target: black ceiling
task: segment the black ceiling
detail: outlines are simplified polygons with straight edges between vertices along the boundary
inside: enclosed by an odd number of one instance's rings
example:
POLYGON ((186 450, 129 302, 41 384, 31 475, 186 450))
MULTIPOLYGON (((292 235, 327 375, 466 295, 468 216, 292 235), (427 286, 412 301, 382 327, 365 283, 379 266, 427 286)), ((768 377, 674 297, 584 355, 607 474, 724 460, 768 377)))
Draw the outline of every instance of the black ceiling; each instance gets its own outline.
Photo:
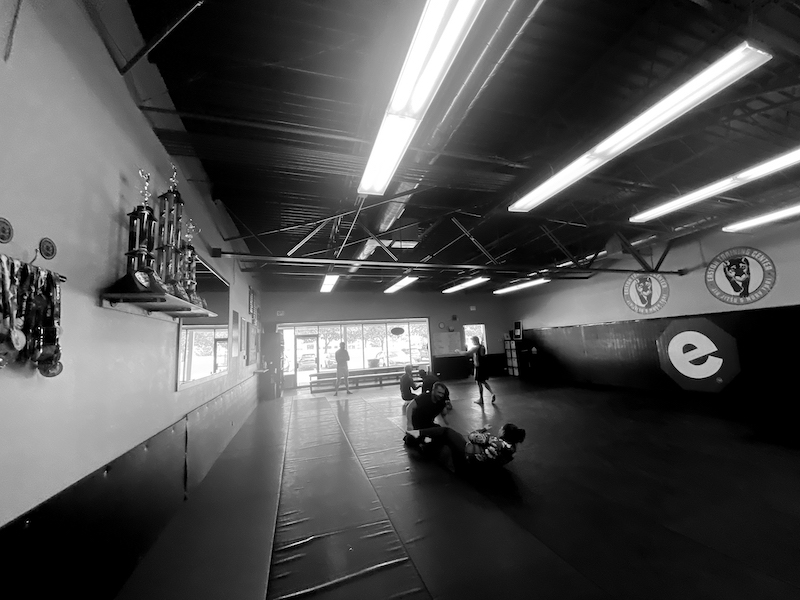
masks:
MULTIPOLYGON (((475 274, 490 275, 494 289, 539 269, 594 254, 616 239, 620 243, 648 240, 635 247, 647 255, 647 247, 728 223, 736 218, 791 203, 797 196, 797 167, 638 227, 627 221, 631 214, 798 145, 800 126, 800 3, 792 1, 740 0, 488 0, 384 197, 359 198, 356 190, 424 3, 418 0, 206 0, 147 56, 160 70, 185 130, 155 128, 169 153, 201 160, 214 197, 223 203, 249 249, 241 255, 245 267, 259 274, 265 289, 318 290, 324 273, 343 274, 335 290, 381 290, 405 273, 421 276, 412 290, 439 290, 475 274), (772 61, 529 213, 508 213, 508 204, 744 39, 773 53, 772 61), (416 248, 383 250, 372 238, 420 240, 416 248)), ((129 0, 144 39, 151 41, 194 6, 196 1, 129 0)), ((157 98, 143 102, 142 109, 153 117, 169 109, 157 98)), ((614 257, 581 264, 581 269, 614 268, 614 257)), ((560 276, 589 277, 574 266, 560 270, 560 276)))

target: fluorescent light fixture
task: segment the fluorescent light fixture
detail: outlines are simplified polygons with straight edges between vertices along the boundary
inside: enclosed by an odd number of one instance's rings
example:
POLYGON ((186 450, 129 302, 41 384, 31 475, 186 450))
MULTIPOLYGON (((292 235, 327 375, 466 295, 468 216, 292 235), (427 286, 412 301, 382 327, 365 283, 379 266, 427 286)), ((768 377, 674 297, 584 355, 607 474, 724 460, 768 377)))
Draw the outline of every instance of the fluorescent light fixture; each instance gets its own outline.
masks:
POLYGON ((384 289, 384 293, 393 293, 413 283, 419 279, 418 277, 406 276, 385 290, 384 289))
POLYGON ((471 287, 484 283, 491 278, 485 277, 478 277, 446 289, 441 293, 452 293, 471 287))
POLYGON ((645 222, 663 216, 722 193, 775 173, 781 170, 800 163, 800 147, 771 159, 705 186, 682 196, 648 210, 632 216, 629 220, 638 223, 645 222))
POLYGON ((632 242, 631 243, 632 246, 637 246, 656 238, 656 235, 650 235, 650 236, 636 240, 632 242))
POLYGON ((382 195, 388 186, 416 131, 486 0, 428 0, 408 52, 363 176, 358 188, 358 193, 368 195, 382 195))
POLYGON ((399 240, 383 239, 382 242, 386 245, 392 248, 399 249, 413 249, 418 245, 418 241, 414 240, 399 240))
POLYGON ((421 121, 412 118, 393 115, 386 113, 357 191, 361 194, 372 195, 382 195, 386 189, 413 137, 421 121))
POLYGON ((783 209, 781 209, 723 227, 722 230, 726 232, 737 232, 757 227, 765 224, 799 215, 800 215, 800 203, 783 209))
POLYGON ((548 282, 552 280, 544 278, 534 280, 525 282, 508 287, 499 289, 494 291, 493 294, 503 294, 513 292, 522 289, 539 285, 540 285, 548 282))
POLYGON ((331 291, 338 280, 339 275, 325 275, 323 283, 320 292, 326 293, 331 291))
POLYGON ((757 68, 772 58, 770 54, 743 42, 697 75, 645 111, 593 148, 511 205, 508 210, 516 212, 527 212, 550 198, 654 133, 757 68))
POLYGON ((569 266, 573 264, 573 262, 572 260, 569 260, 565 261, 554 266, 557 268, 561 268, 569 266))

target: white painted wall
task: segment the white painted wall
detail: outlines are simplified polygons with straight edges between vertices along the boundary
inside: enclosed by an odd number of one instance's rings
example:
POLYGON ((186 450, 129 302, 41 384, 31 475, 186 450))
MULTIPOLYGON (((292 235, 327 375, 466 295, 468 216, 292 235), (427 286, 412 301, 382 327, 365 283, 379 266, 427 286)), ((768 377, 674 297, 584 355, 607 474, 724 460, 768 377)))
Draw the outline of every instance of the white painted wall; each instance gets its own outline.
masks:
MULTIPOLYGON (((587 280, 554 281, 530 290, 512 294, 512 313, 519 316, 525 329, 681 316, 794 305, 800 303, 800 224, 795 222, 768 226, 750 233, 733 234, 713 231, 700 238, 681 242, 671 249, 662 266, 663 270, 690 269, 685 276, 666 275, 671 295, 665 307, 650 315, 642 315, 628 308, 623 299, 623 285, 629 274, 615 273, 600 273, 587 280), (753 247, 766 253, 776 265, 777 279, 772 291, 758 302, 742 306, 731 305, 716 299, 708 290, 705 283, 705 268, 716 255, 730 248, 742 246, 753 247)), ((640 268, 631 256, 624 255, 619 259, 600 260, 595 266, 631 269, 640 268)), ((658 245, 651 250, 657 262, 664 247, 658 245)))
MULTIPOLYGON (((234 358, 227 376, 176 393, 177 324, 100 307, 99 293, 124 273, 124 253, 127 249, 127 213, 140 202, 138 168, 152 173, 156 192, 164 191, 171 172, 170 159, 151 130, 81 4, 75 0, 23 2, 10 60, 0 65, 0 215, 10 220, 16 230, 12 243, 0 246, 0 253, 30 261, 41 237, 51 237, 59 249, 53 261, 36 260, 69 278, 63 289, 62 320, 63 374, 50 380, 31 370, 9 367, 0 372, 0 526, 26 511, 183 417, 189 412, 252 375, 253 368, 234 358)), ((185 182, 181 186, 188 214, 202 229, 196 246, 209 264, 231 283, 231 309, 247 315, 248 279, 229 261, 208 259, 207 247, 225 246, 213 223, 209 198, 185 182)), ((11 2, 1 2, 0 39, 4 46, 11 2)))

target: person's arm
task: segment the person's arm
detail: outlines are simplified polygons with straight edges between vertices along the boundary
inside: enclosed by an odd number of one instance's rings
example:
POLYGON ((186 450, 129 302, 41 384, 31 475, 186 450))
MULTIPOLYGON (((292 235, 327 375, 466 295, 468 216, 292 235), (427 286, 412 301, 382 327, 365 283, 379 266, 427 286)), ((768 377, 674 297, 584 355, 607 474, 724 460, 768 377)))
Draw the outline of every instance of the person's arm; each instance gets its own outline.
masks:
POLYGON ((489 443, 491 435, 486 427, 481 429, 472 431, 468 435, 468 441, 474 444, 477 444, 483 446, 489 443))
POLYGON ((409 404, 406 410, 407 420, 407 430, 414 430, 413 423, 413 415, 416 408, 416 401, 412 400, 409 404))

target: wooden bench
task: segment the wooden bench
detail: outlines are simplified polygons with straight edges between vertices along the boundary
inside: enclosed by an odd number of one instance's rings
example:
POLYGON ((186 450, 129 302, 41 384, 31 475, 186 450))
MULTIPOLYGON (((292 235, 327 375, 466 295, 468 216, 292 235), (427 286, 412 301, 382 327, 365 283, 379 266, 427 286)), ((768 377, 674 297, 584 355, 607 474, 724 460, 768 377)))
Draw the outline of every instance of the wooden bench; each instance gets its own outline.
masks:
MULTIPOLYGON (((351 387, 374 385, 382 386, 386 380, 394 382, 398 382, 404 373, 404 368, 392 367, 378 367, 374 368, 355 369, 350 370, 348 378, 351 387)), ((326 387, 335 388, 336 380, 336 371, 315 373, 310 374, 309 385, 310 392, 314 392, 315 388, 326 387)), ((419 375, 419 366, 413 366, 412 371, 412 376, 416 384, 421 383, 421 379, 419 375)))

